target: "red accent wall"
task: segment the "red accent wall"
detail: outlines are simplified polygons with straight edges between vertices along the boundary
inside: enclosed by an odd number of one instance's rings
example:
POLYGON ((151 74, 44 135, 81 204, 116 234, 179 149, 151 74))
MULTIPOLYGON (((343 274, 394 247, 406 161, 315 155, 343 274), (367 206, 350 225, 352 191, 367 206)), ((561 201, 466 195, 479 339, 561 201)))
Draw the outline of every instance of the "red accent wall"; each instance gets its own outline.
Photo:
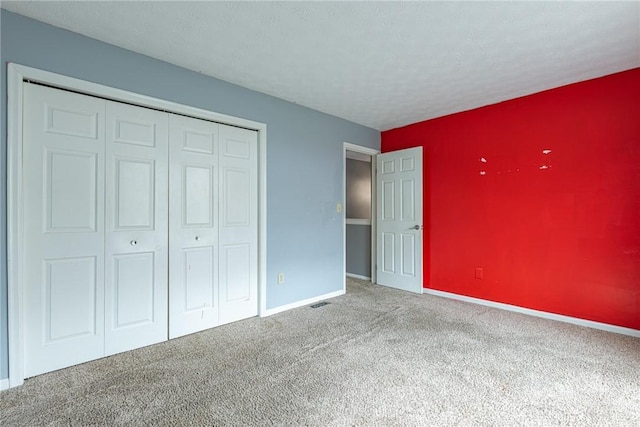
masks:
POLYGON ((640 330, 640 72, 639 68, 554 89, 524 97, 383 132, 381 143, 383 152, 417 146, 424 146, 425 216, 425 287, 640 330), (476 279, 476 268, 483 268, 483 279, 476 279))

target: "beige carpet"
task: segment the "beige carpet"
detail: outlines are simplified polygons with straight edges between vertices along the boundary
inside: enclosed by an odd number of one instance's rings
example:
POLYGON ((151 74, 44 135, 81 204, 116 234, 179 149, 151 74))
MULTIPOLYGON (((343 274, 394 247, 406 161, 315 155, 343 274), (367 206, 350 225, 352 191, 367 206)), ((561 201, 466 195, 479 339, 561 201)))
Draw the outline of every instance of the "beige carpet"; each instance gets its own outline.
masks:
POLYGON ((0 393, 0 426, 65 425, 226 425, 249 426, 275 425, 292 426, 563 425, 640 426, 640 339, 633 338, 430 296, 418 296, 349 279, 347 294, 318 309, 304 307, 263 319, 255 318, 30 379, 21 387, 0 393))

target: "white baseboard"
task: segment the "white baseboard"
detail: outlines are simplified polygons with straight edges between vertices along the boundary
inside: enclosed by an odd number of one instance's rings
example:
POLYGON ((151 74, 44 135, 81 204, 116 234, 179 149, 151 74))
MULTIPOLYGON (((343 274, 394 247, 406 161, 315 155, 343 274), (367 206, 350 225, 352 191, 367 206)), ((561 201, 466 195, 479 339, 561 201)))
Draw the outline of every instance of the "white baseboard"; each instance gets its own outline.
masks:
POLYGON ((371 277, 369 277, 361 275, 350 273, 345 273, 347 277, 355 278, 365 280, 371 281, 371 277))
POLYGON ((0 391, 5 390, 9 388, 9 380, 8 378, 6 379, 0 379, 0 391))
POLYGON ((337 291, 314 297, 304 300, 299 301, 289 304, 284 305, 270 309, 265 310, 259 317, 266 317, 282 312, 296 308, 312 304, 322 300, 324 300, 336 297, 345 294, 344 290, 337 291))
POLYGON ((472 303, 519 313, 547 319, 558 321, 591 328, 630 336, 640 338, 640 330, 629 328, 598 322, 562 315, 531 309, 521 307, 513 305, 486 300, 447 292, 425 288, 423 290, 424 294, 428 294, 441 297, 472 303))

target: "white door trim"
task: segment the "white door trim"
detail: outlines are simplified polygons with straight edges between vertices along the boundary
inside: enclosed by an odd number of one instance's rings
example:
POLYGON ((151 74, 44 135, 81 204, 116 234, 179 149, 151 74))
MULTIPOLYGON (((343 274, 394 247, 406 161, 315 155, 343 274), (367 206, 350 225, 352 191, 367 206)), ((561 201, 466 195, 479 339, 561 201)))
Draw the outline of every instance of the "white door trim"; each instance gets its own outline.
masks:
MULTIPOLYGON (((376 229, 375 211, 376 207, 375 157, 380 152, 379 150, 347 142, 343 142, 343 178, 342 182, 343 196, 342 206, 344 207, 343 211, 346 219, 346 167, 347 151, 358 152, 372 156, 371 166, 372 170, 371 183, 371 247, 371 273, 370 280, 376 284, 376 247, 375 243, 376 229)), ((345 219, 343 223, 343 291, 346 292, 346 230, 347 220, 345 219)))
POLYGON ((258 278, 259 294, 258 310, 261 317, 266 311, 266 208, 267 204, 266 185, 266 159, 267 128, 266 124, 213 112, 173 102, 134 93, 17 64, 9 63, 7 78, 8 107, 7 112, 7 142, 8 162, 7 166, 8 228, 8 329, 9 351, 9 387, 20 386, 24 382, 22 312, 22 269, 21 260, 23 232, 22 159, 22 133, 23 81, 27 80, 90 95, 180 114, 258 131, 258 204, 259 208, 258 231, 258 278))

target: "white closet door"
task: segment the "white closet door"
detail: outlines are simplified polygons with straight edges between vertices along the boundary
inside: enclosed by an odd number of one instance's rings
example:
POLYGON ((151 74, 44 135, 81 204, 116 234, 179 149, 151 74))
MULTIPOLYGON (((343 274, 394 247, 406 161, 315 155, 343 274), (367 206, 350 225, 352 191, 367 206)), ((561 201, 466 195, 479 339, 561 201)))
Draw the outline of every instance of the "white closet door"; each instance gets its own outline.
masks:
POLYGON ((105 101, 51 88, 24 83, 23 148, 24 244, 23 268, 24 376, 28 377, 101 357, 104 353, 104 159, 105 152, 104 129, 105 101))
POLYGON ((168 114, 154 110, 108 101, 106 107, 106 218, 105 311, 106 355, 112 354, 167 340, 168 270, 168 114))
POLYGON ((258 311, 257 263, 258 255, 257 132, 105 100, 52 88, 24 83, 23 140, 24 253, 22 269, 24 273, 23 299, 25 378, 154 343, 256 315, 258 311))
POLYGON ((170 253, 169 257, 170 282, 169 337, 173 338, 210 328, 218 324, 218 139, 219 125, 211 122, 170 114, 170 200, 169 205, 170 225, 169 229, 170 253))
POLYGON ((220 265, 220 325, 258 315, 257 247, 258 217, 257 206, 258 202, 257 191, 257 132, 220 124, 220 150, 219 158, 221 183, 220 188, 220 225, 219 229, 220 265))

